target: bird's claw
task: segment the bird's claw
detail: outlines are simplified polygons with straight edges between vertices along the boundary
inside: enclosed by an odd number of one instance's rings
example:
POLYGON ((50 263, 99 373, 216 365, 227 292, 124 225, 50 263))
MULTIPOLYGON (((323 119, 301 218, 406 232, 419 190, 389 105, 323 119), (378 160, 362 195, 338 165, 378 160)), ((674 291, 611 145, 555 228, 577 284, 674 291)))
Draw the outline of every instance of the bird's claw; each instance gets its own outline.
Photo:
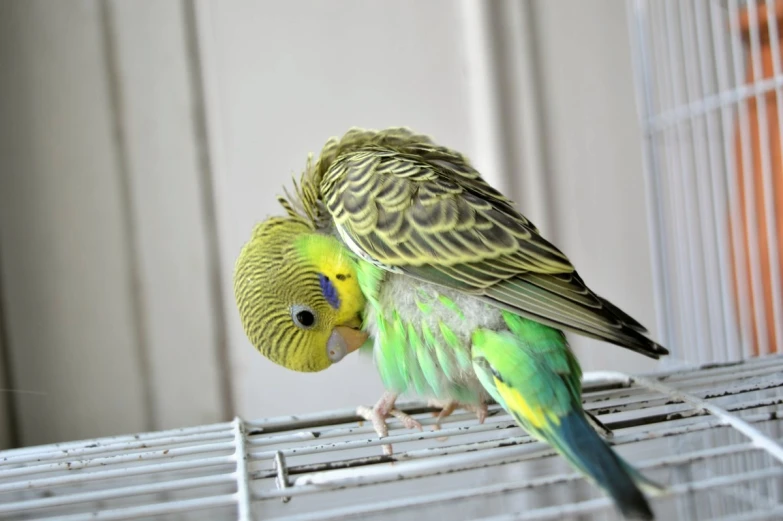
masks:
POLYGON ((423 430, 421 423, 417 420, 413 418, 409 415, 397 409, 393 409, 389 411, 389 414, 399 420, 406 428, 410 429, 414 429, 423 430))
POLYGON ((441 429, 441 421, 451 415, 459 407, 476 414, 479 424, 483 424, 487 416, 488 409, 486 403, 481 403, 480 405, 466 404, 461 404, 453 400, 447 401, 430 400, 428 403, 429 406, 442 408, 439 413, 433 413, 437 418, 433 428, 436 431, 441 429))
MULTIPOLYGON (((386 393, 373 407, 359 406, 356 411, 357 415, 372 423, 375 430, 380 438, 384 438, 388 436, 389 431, 386 419, 390 416, 395 418, 401 422, 407 429, 414 429, 423 430, 421 423, 406 413, 393 407, 397 395, 386 393)), ((383 444, 383 451, 384 455, 390 455, 393 453, 391 444, 383 444)))

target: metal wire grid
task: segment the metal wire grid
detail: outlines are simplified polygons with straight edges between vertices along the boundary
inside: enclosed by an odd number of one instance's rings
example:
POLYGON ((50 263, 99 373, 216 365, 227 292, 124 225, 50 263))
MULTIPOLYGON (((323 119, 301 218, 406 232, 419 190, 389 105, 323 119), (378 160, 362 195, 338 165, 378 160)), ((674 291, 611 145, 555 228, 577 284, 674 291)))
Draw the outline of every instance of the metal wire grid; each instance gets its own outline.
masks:
POLYGON ((760 30, 758 19, 761 9, 773 13, 780 8, 780 0, 702 0, 683 2, 676 0, 628 0, 628 11, 642 125, 645 135, 645 164, 659 327, 664 345, 674 349, 675 355, 696 363, 736 360, 758 353, 777 352, 783 341, 783 291, 776 225, 775 184, 783 181, 772 167, 771 155, 780 153, 783 143, 773 139, 775 118, 768 115, 767 102, 777 101, 777 125, 783 125, 783 78, 776 16, 770 16, 767 30, 760 30), (771 40, 774 75, 762 78, 762 38, 771 40), (762 201, 754 199, 753 166, 760 163, 764 196, 762 201), (750 22, 749 46, 742 42, 740 11, 745 8, 750 22), (762 278, 763 249, 758 247, 765 238, 768 242, 770 277, 762 278), (765 292, 772 290, 772 324, 765 313, 765 292), (763 205, 766 235, 761 237, 758 207, 763 205), (749 106, 757 108, 757 125, 751 126, 749 106), (756 152, 750 136, 756 136, 762 147, 756 152), (752 82, 746 79, 748 60, 752 66, 752 82), (741 182, 738 177, 737 164, 745 173, 741 182), (735 273, 738 282, 735 296, 733 289, 735 273), (742 225, 743 203, 747 226, 742 225))
MULTIPOLYGON (((393 456, 381 456, 381 443, 369 425, 361 425, 351 410, 247 422, 237 418, 231 423, 0 451, 0 519, 155 519, 410 519, 412 512, 423 518, 472 519, 617 519, 609 499, 573 471, 545 445, 530 439, 504 412, 493 405, 486 423, 480 426, 472 415, 460 412, 447 419, 441 431, 408 431, 392 421, 393 456)), ((638 378, 616 373, 596 373, 585 385, 585 406, 612 429, 615 448, 650 477, 671 487, 667 493, 652 500, 659 519, 694 519, 749 520, 783 518, 783 450, 780 445, 783 395, 783 357, 775 355, 740 363, 638 378)), ((431 427, 431 410, 415 404, 404 408, 431 427)))

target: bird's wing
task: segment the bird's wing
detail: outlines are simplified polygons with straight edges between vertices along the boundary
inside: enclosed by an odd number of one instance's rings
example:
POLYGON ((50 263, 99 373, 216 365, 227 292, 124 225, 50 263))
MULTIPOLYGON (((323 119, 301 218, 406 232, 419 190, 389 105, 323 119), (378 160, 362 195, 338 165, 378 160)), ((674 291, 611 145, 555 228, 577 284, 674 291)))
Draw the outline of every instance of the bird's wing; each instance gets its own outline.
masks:
POLYGON ((433 143, 427 138, 403 129, 394 129, 375 133, 364 131, 347 134, 318 179, 322 203, 346 243, 358 255, 387 269, 474 295, 497 306, 544 323, 617 344, 654 358, 667 353, 666 349, 644 336, 646 330, 636 321, 587 287, 564 254, 540 235, 536 227, 515 209, 510 201, 489 185, 461 154, 433 143))

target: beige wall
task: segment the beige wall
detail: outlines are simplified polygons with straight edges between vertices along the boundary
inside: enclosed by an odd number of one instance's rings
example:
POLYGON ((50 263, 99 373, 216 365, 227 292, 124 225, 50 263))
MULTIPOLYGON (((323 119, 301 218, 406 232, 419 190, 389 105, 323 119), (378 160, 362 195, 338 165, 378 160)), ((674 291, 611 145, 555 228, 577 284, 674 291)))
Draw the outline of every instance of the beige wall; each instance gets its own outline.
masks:
POLYGON ((14 394, 21 443, 30 444, 216 421, 227 417, 227 397, 221 383, 220 354, 225 344, 218 334, 223 318, 212 280, 218 269, 209 231, 211 188, 203 173, 198 126, 200 100, 195 97, 186 4, 171 2, 42 1, 0 3, 0 60, 3 80, 0 84, 0 173, 0 232, 3 305, 12 386, 37 394, 14 394))
MULTIPOLYGON (((353 126, 409 125, 471 155, 497 185, 510 187, 523 210, 569 254, 590 285, 652 327, 654 320, 641 168, 641 142, 637 122, 623 1, 454 2, 450 0, 385 3, 360 1, 267 3, 235 0, 184 2, 33 1, 0 3, 0 214, 2 305, 11 385, 42 394, 13 394, 21 443, 29 444, 218 421, 235 413, 250 418, 372 403, 382 391, 371 362, 354 357, 317 376, 291 373, 258 356, 243 335, 234 306, 230 282, 234 258, 255 222, 279 211, 273 197, 326 139, 353 126)), ((580 339, 576 342, 587 368, 652 369, 655 365, 617 348, 580 339)))

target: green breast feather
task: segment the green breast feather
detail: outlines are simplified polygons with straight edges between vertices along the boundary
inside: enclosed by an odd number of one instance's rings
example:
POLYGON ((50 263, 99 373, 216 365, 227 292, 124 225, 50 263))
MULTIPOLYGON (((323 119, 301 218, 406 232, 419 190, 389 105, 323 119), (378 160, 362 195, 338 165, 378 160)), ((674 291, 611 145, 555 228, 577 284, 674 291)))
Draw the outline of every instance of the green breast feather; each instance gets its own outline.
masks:
POLYGON ((364 326, 374 339, 374 354, 377 367, 386 388, 402 393, 409 391, 421 396, 447 400, 455 400, 465 404, 480 403, 487 395, 475 376, 470 353, 472 333, 479 328, 498 329, 504 327, 501 311, 477 299, 446 288, 419 282, 402 275, 389 273, 367 262, 360 262, 358 273, 360 285, 367 298, 364 326))

